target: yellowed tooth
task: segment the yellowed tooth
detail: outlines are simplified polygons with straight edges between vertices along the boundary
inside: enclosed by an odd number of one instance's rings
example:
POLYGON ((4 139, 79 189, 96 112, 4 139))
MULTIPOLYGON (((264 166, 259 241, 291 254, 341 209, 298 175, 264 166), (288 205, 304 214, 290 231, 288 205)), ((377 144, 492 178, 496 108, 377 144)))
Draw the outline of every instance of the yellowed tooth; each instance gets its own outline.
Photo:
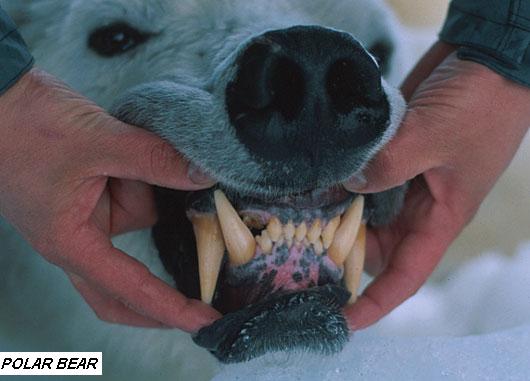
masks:
POLYGON ((301 222, 297 227, 295 233, 295 238, 297 242, 301 242, 306 236, 307 232, 307 226, 305 222, 301 222))
POLYGON ((267 229, 269 236, 273 242, 277 242, 281 237, 282 233, 282 227, 281 223, 277 217, 272 217, 269 222, 267 228, 267 229))
POLYGON ((295 234, 295 227, 292 221, 289 221, 287 225, 284 226, 284 236, 287 242, 292 242, 293 238, 295 234))
POLYGON ((321 220, 320 219, 316 219, 313 223, 307 234, 307 239, 308 237, 309 242, 313 244, 319 239, 322 232, 321 224, 321 220))
POLYGON ((347 289, 352 293, 348 303, 351 304, 355 303, 357 296, 363 270, 366 250, 366 227, 363 223, 360 228, 352 250, 346 259, 344 266, 344 282, 347 289))
POLYGON ((218 217, 223 235, 225 244, 229 255, 230 262, 236 266, 248 263, 253 257, 255 252, 256 242, 250 230, 243 222, 234 208, 221 190, 215 190, 214 196, 218 217))
POLYGON ((271 254, 272 252, 273 243, 269 236, 268 232, 267 231, 263 231, 261 235, 262 236, 256 236, 256 241, 261 248, 264 254, 271 254))
POLYGON ((364 196, 358 196, 343 216, 340 224, 336 231, 334 238, 328 250, 327 254, 330 258, 337 266, 341 266, 352 249, 362 220, 364 204, 364 196))
POLYGON ((216 215, 198 215, 191 218, 192 223, 196 239, 199 271, 201 297, 202 301, 208 304, 212 302, 223 257, 225 250, 225 246, 221 229, 218 219, 216 215))
POLYGON ((327 249, 329 248, 332 242, 335 235, 337 229, 340 224, 341 218, 340 216, 336 216, 336 217, 329 221, 322 233, 322 237, 323 243, 324 248, 327 249))
POLYGON ((315 254, 320 255, 324 252, 324 249, 322 241, 319 237, 313 244, 313 248, 315 252, 315 254))
POLYGON ((242 220, 245 224, 247 226, 251 228, 262 230, 264 227, 264 226, 259 220, 254 217, 246 215, 245 214, 242 218, 242 220))

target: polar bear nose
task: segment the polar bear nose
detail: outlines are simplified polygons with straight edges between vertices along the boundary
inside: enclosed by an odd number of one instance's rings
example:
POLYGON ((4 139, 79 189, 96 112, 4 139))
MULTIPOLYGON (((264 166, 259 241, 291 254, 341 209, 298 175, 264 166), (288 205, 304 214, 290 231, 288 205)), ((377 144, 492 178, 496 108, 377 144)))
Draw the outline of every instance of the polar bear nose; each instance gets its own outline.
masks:
MULTIPOLYGON (((325 138, 328 129, 332 129, 340 118, 363 110, 368 111, 383 108, 384 93, 382 87, 380 70, 376 62, 355 38, 347 33, 317 26, 297 26, 286 29, 270 31, 252 39, 241 51, 237 60, 236 76, 226 87, 226 104, 230 119, 240 138, 251 150, 271 159, 293 156, 293 149, 311 151, 311 156, 318 150, 315 135, 325 138), (309 144, 300 148, 305 141, 309 144)), ((376 137, 382 130, 375 128, 359 135, 358 145, 364 145, 376 137)), ((360 128, 357 123, 350 123, 350 129, 360 128)))

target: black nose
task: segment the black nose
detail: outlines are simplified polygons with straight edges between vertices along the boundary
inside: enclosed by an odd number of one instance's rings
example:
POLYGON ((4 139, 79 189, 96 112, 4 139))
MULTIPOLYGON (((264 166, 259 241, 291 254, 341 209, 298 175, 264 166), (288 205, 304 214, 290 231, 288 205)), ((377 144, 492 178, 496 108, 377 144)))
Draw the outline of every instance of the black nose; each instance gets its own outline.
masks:
POLYGON ((299 26, 268 32, 252 40, 241 53, 237 62, 237 74, 226 90, 226 104, 231 122, 236 128, 237 136, 255 153, 269 160, 281 160, 296 154, 309 156, 311 160, 317 160, 324 140, 333 141, 340 146, 345 138, 349 138, 349 145, 363 146, 382 134, 385 128, 384 120, 388 115, 388 107, 381 83, 381 73, 376 63, 357 40, 347 33, 316 26, 299 26))

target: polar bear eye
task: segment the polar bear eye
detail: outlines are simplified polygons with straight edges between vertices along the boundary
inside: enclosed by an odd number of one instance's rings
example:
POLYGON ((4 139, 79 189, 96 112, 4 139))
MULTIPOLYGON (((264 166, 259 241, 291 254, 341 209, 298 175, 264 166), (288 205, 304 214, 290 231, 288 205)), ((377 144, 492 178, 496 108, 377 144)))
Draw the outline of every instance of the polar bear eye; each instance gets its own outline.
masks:
POLYGON ((110 25, 98 28, 91 33, 88 40, 88 46, 98 54, 105 57, 110 57, 121 54, 134 48, 147 40, 150 36, 150 34, 142 32, 123 22, 119 22, 110 25))

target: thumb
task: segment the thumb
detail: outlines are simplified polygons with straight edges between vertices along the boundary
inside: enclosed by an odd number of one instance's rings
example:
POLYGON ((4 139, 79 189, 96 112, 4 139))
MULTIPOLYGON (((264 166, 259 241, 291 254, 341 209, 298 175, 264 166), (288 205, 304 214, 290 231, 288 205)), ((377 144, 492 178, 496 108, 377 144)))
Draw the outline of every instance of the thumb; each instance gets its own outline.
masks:
POLYGON ((358 193, 374 193, 384 191, 401 185, 423 173, 437 164, 436 152, 432 143, 433 138, 429 135, 428 120, 420 115, 413 109, 409 109, 395 137, 368 163, 361 176, 355 176, 344 183, 344 187, 350 191, 358 193))
POLYGON ((103 132, 97 141, 97 166, 99 174, 117 178, 142 181, 150 184, 168 188, 187 190, 194 190, 208 188, 216 182, 208 176, 194 164, 187 161, 169 142, 146 130, 123 123, 107 115, 103 132))

